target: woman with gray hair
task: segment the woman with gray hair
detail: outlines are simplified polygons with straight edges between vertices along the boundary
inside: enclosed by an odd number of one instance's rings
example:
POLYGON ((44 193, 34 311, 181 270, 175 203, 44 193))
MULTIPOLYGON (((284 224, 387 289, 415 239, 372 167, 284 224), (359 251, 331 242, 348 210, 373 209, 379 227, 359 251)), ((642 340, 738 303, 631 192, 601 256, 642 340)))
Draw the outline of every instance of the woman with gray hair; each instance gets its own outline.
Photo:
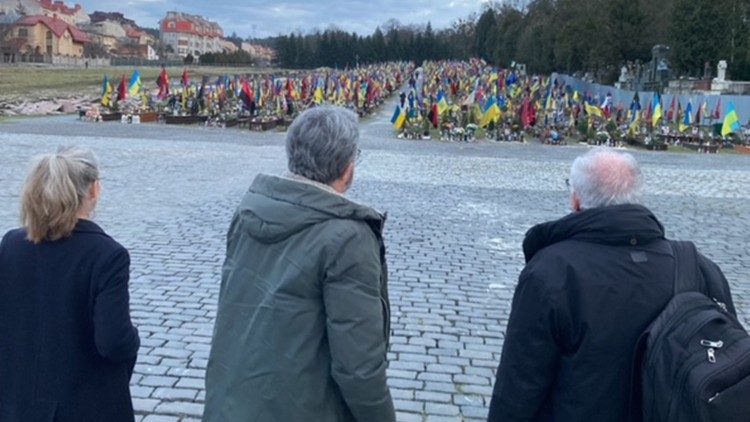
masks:
POLYGON ((21 218, 23 227, 7 232, 0 244, 0 389, 0 418, 3 422, 50 421, 134 421, 134 416, 129 390, 129 383, 140 342, 129 316, 129 256, 127 251, 90 220, 102 192, 97 159, 91 151, 75 148, 66 148, 36 159, 26 180, 21 200, 21 218))

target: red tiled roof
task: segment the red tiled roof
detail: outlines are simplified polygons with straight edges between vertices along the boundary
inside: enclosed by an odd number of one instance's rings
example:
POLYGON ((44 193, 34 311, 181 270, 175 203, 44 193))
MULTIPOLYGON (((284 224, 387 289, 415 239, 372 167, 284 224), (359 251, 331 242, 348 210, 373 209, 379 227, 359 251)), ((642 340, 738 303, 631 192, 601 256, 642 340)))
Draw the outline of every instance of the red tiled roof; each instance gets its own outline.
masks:
POLYGON ((126 36, 129 38, 140 38, 143 34, 143 32, 133 28, 129 28, 126 32, 126 36))
POLYGON ((40 0, 41 7, 47 10, 55 11, 64 14, 68 15, 72 15, 79 11, 82 7, 78 4, 76 4, 75 8, 67 7, 62 1, 44 0, 40 0))
POLYGON ((24 26, 34 26, 41 23, 48 27, 58 38, 64 34, 66 30, 70 32, 73 38, 74 42, 81 43, 87 43, 91 41, 87 34, 76 27, 62 20, 40 15, 35 15, 26 17, 16 23, 15 25, 24 26))
POLYGON ((162 22, 161 29, 164 32, 181 33, 185 33, 202 36, 212 37, 217 38, 222 36, 218 31, 213 31, 209 30, 205 31, 200 31, 196 30, 191 22, 187 20, 175 19, 167 19, 162 22), (175 28, 170 28, 168 24, 171 23, 175 23, 175 28))

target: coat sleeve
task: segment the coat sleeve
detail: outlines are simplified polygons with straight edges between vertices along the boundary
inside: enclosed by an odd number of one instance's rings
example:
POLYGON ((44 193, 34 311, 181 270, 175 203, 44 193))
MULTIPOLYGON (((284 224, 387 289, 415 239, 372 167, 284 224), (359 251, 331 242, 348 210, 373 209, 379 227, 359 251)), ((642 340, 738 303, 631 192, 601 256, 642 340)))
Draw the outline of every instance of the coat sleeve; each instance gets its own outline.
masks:
POLYGON ((705 281, 708 292, 707 292, 710 297, 725 304, 729 312, 736 316, 737 314, 734 305, 728 281, 719 267, 712 261, 700 253, 698 259, 700 270, 705 281))
POLYGON ((381 274, 382 270, 378 243, 373 233, 364 226, 358 227, 346 236, 327 267, 323 288, 328 340, 332 359, 331 374, 336 383, 347 406, 357 421, 389 422, 395 420, 394 407, 386 379, 386 334, 383 329, 385 316, 380 292, 381 274))
POLYGON ((95 345, 100 355, 110 360, 118 362, 126 362, 135 360, 140 343, 137 329, 132 325, 129 310, 129 296, 128 287, 130 262, 128 252, 122 248, 95 268, 94 281, 99 286, 94 299, 93 321, 95 345))
POLYGON ((521 275, 514 295, 500 363, 496 376, 496 380, 490 405, 488 421, 492 422, 523 421, 532 421, 539 412, 549 393, 555 377, 560 352, 556 338, 556 326, 554 304, 541 288, 541 283, 525 270, 521 275))

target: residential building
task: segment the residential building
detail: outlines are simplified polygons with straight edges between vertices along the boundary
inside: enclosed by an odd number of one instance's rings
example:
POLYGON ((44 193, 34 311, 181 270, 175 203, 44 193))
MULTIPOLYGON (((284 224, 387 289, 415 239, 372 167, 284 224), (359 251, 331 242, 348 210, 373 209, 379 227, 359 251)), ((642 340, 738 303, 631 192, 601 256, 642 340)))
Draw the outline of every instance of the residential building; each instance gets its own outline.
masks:
POLYGON ((120 58, 139 59, 153 61, 159 60, 159 56, 151 45, 145 44, 123 44, 113 51, 114 55, 120 58))
POLYGON ((14 24, 6 37, 8 43, 17 46, 19 54, 30 54, 56 56, 83 57, 85 44, 91 41, 88 35, 73 25, 63 20, 41 15, 25 17, 14 24))
POLYGON ((236 44, 228 40, 224 39, 223 38, 220 42, 223 52, 228 53, 234 53, 238 51, 239 49, 236 44))
POLYGON ((200 16, 177 12, 172 11, 167 13, 166 17, 160 22, 161 37, 162 41, 171 49, 173 53, 182 58, 190 54, 196 58, 205 53, 213 53, 222 52, 223 29, 215 22, 210 21, 200 16))
POLYGON ((243 42, 240 48, 250 54, 253 58, 257 59, 261 63, 269 63, 273 61, 275 57, 275 52, 272 48, 257 44, 253 44, 248 42, 243 42))
POLYGON ((9 14, 12 12, 22 12, 23 15, 30 16, 40 15, 49 17, 55 19, 59 19, 69 24, 77 26, 89 23, 90 19, 80 4, 76 4, 72 7, 66 5, 63 1, 57 0, 0 0, 0 14, 9 14))

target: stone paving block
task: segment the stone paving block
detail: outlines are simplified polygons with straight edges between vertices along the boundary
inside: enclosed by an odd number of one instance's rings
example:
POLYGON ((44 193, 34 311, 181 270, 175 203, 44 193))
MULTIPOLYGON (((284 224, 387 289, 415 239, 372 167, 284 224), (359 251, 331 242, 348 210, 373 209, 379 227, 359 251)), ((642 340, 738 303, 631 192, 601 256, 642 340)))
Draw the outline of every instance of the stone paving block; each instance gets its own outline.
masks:
POLYGON ((394 406, 396 411, 409 412, 422 413, 425 406, 424 402, 420 401, 407 400, 393 399, 394 406))
POLYGON ((438 415, 453 416, 458 416, 460 413, 460 407, 450 404, 427 402, 425 404, 425 413, 429 415, 433 415, 440 416, 438 415))
POLYGON ((433 415, 427 415, 426 420, 428 422, 463 422, 463 418, 459 416, 455 416, 433 415))
POLYGON ((173 402, 163 402, 156 407, 156 412, 174 415, 185 416, 194 416, 200 418, 202 415, 204 406, 203 403, 198 403, 179 401, 175 401, 173 402))
POLYGON ((153 392, 152 397, 154 398, 170 400, 191 400, 195 399, 199 391, 195 389, 173 388, 159 387, 153 392))
POLYGON ((139 384, 146 386, 159 387, 170 387, 174 385, 178 382, 179 378, 168 376, 151 375, 143 377, 139 384))
POLYGON ((175 386, 181 388, 204 389, 204 380, 201 378, 196 378, 182 377, 177 382, 175 386))
POLYGON ((396 421, 399 422, 423 422, 423 418, 422 414, 415 413, 397 412, 396 413, 396 421))
POLYGON ((152 413, 160 402, 160 400, 155 399, 139 398, 133 397, 132 400, 134 411, 137 413, 152 413))
POLYGON ((143 418, 143 422, 178 422, 180 421, 180 417, 161 415, 148 415, 143 418))
POLYGON ((453 400, 450 394, 431 391, 415 391, 415 399, 430 402, 434 402, 449 403, 453 400))

